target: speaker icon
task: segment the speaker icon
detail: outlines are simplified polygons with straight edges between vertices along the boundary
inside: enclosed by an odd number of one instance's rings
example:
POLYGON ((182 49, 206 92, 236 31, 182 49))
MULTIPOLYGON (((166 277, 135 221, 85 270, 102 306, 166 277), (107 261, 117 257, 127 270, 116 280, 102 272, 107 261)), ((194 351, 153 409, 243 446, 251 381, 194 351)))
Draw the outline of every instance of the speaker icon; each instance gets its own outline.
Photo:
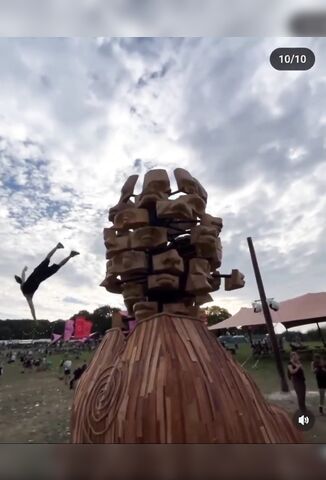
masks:
POLYGON ((301 411, 303 410, 295 412, 295 413, 292 418, 293 418, 293 422, 297 429, 301 430, 302 431, 307 431, 313 428, 315 422, 315 418, 311 411, 306 410, 305 412, 301 411))
POLYGON ((310 421, 310 420, 308 416, 300 415, 302 416, 298 417, 298 423, 300 423, 302 425, 308 425, 310 421))

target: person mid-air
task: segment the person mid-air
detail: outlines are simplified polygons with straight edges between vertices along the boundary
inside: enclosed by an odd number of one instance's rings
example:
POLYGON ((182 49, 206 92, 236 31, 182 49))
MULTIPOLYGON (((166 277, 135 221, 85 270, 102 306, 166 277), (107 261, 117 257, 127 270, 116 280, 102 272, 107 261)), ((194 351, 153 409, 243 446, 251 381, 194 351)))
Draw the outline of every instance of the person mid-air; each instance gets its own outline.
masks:
POLYGON ((26 271, 29 267, 25 266, 22 271, 21 277, 15 275, 15 280, 20 284, 20 288, 28 303, 34 320, 36 320, 35 310, 32 299, 40 284, 48 278, 55 274, 61 267, 69 261, 69 259, 80 254, 76 251, 71 251, 69 255, 60 262, 61 263, 49 265, 51 258, 57 249, 61 249, 65 247, 59 242, 56 247, 50 251, 46 257, 33 271, 29 277, 25 280, 26 271))

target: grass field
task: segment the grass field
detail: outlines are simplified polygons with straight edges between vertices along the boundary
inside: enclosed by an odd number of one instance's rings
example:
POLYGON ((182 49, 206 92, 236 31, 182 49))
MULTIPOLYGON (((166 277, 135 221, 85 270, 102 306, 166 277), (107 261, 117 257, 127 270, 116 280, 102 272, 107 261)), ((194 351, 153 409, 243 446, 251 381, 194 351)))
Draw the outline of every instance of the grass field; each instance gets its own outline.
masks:
MULTIPOLYGON (((70 435, 69 428, 69 418, 73 393, 59 377, 59 365, 62 359, 62 355, 52 355, 52 369, 45 372, 29 372, 21 373, 22 368, 20 362, 13 364, 4 364, 5 371, 0 380, 0 443, 58 443, 69 442, 70 435)), ((237 361, 241 364, 247 360, 244 367, 253 378, 261 390, 270 401, 286 408, 292 415, 296 410, 296 401, 294 395, 279 394, 280 390, 279 382, 274 362, 270 359, 261 359, 257 366, 253 368, 256 361, 250 358, 250 347, 242 344, 236 354, 237 361)), ((310 362, 304 362, 307 387, 307 405, 316 415, 315 426, 309 431, 305 433, 305 441, 310 442, 326 442, 326 417, 319 416, 317 389, 314 378, 310 370, 310 362)), ((90 360, 90 354, 85 352, 79 360, 74 360, 73 366, 74 368, 90 360)), ((284 364, 286 369, 286 360, 284 364)))

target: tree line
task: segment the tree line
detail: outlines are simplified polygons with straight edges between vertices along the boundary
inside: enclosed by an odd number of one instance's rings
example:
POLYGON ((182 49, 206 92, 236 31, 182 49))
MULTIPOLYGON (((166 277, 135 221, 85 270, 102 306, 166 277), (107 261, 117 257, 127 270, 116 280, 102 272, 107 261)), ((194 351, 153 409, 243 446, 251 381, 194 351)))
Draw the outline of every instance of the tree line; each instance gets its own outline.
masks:
MULTIPOLYGON (((63 334, 64 330, 65 320, 59 319, 52 322, 48 320, 40 320, 36 321, 27 319, 22 319, 18 320, 0 320, 0 340, 23 339, 32 339, 51 338, 51 334, 63 334)), ((92 332, 97 332, 104 336, 106 330, 111 329, 112 321, 112 315, 114 311, 119 311, 119 309, 106 305, 98 308, 91 312, 86 310, 82 310, 72 316, 71 319, 75 320, 78 316, 82 316, 93 323, 92 332)), ((203 309, 209 326, 222 322, 231 316, 227 309, 214 305, 203 309)), ((305 333, 294 331, 285 331, 284 336, 288 342, 296 341, 300 338, 301 341, 312 341, 321 340, 317 329, 312 329, 305 333)), ((252 334, 262 334, 267 333, 265 325, 252 328, 252 334)), ((230 328, 229 332, 234 335, 247 333, 246 329, 230 328)), ((216 335, 220 335, 225 334, 227 330, 223 330, 214 331, 216 335)), ((323 335, 326 342, 326 329, 322 329, 323 335)))
MULTIPOLYGON (((31 319, 7 320, 0 320, 0 340, 8 340, 17 339, 21 340, 26 339, 34 339, 51 338, 51 334, 63 334, 64 332, 65 320, 59 319, 51 322, 48 320, 39 320, 35 321, 31 319)), ((93 312, 89 312, 86 310, 82 310, 72 316, 71 319, 75 320, 78 316, 82 316, 93 323, 92 332, 97 332, 104 336, 105 331, 112 327, 112 312, 120 310, 107 305, 97 308, 93 312)))

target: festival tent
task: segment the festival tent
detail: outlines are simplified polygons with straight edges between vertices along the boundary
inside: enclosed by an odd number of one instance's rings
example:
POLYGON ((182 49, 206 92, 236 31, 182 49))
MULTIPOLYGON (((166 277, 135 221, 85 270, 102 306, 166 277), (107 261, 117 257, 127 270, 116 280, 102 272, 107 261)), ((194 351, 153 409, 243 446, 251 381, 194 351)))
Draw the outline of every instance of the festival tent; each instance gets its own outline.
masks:
MULTIPOLYGON (((273 323, 282 323, 285 328, 290 328, 315 323, 326 322, 326 292, 310 293, 281 302, 279 302, 279 311, 270 310, 273 323)), ((236 314, 224 321, 210 327, 209 330, 214 330, 225 329, 235 327, 252 326, 256 326, 265 324, 263 312, 255 313, 252 308, 242 308, 236 314)))

